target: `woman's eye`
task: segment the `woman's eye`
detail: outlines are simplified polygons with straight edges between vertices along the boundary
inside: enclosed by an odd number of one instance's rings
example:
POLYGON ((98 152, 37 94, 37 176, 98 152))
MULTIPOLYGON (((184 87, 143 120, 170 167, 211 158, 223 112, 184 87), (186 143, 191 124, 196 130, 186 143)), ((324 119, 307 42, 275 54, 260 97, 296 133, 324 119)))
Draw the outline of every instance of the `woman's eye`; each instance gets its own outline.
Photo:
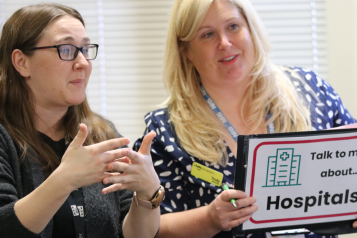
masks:
POLYGON ((70 54, 71 52, 72 51, 68 48, 64 48, 62 49, 61 50, 61 54, 70 54))
POLYGON ((213 34, 213 32, 208 32, 209 33, 205 33, 203 36, 203 38, 210 38, 213 34))
POLYGON ((238 28, 238 24, 236 23, 232 24, 228 27, 233 30, 238 28))

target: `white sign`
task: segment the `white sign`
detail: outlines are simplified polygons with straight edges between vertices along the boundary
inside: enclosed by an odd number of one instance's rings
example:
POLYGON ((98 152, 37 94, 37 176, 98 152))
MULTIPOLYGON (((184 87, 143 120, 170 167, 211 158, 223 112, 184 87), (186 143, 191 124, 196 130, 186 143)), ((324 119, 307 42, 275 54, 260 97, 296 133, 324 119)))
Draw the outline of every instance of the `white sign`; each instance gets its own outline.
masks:
POLYGON ((257 198, 256 204, 259 208, 247 222, 243 223, 243 230, 276 227, 350 220, 357 218, 357 133, 343 133, 339 134, 299 137, 271 138, 262 138, 250 139, 249 146, 245 192, 249 195, 257 198))

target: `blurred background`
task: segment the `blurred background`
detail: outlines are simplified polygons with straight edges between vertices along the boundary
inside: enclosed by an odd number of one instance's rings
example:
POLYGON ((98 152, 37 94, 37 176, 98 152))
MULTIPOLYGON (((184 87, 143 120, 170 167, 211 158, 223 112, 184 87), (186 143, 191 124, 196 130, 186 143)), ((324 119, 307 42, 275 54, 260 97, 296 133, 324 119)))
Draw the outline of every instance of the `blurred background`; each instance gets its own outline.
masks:
MULTIPOLYGON (((167 95, 162 83, 163 52, 170 11, 174 0, 60 0, 54 1, 40 0, 0 0, 0 20, 1 24, 15 11, 23 6, 40 2, 58 2, 73 7, 81 13, 86 23, 87 32, 92 42, 100 44, 98 58, 93 61, 93 71, 88 85, 87 94, 91 108, 114 122, 119 131, 133 142, 144 133, 145 126, 143 118, 146 113, 157 108, 167 95)), ((274 63, 285 65, 291 65, 305 67, 313 70, 334 87, 353 116, 357 119, 357 45, 357 0, 251 0, 268 30, 272 44, 272 50, 271 55, 274 63)))

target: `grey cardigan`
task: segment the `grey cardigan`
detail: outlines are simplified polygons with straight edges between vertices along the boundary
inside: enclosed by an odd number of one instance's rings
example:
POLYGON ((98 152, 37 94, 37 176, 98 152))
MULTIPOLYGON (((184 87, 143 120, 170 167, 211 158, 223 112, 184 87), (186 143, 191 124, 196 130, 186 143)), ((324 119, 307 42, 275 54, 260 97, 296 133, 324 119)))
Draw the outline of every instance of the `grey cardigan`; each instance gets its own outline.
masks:
MULTIPOLYGON (((39 234, 35 234, 24 227, 15 214, 14 207, 15 202, 32 192, 36 188, 44 181, 44 176, 40 164, 32 159, 28 155, 20 164, 19 159, 22 153, 18 143, 14 142, 4 127, 0 123, 0 238, 31 238, 35 237, 48 238, 52 237, 53 222, 51 220, 44 230, 39 234)), ((125 216, 129 210, 132 198, 132 192, 125 190, 112 193, 105 195, 101 195, 101 190, 106 186, 101 183, 99 183, 83 188, 86 229, 86 237, 91 238, 105 237, 106 238, 114 238, 123 237, 122 230, 122 223, 125 216)))

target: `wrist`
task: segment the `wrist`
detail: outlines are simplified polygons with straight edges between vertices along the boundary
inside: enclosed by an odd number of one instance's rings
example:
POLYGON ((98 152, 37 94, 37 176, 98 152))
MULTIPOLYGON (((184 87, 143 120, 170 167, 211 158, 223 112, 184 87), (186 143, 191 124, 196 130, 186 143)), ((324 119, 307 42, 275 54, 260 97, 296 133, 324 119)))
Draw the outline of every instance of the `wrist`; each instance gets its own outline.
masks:
POLYGON ((75 190, 79 188, 79 187, 75 182, 74 184, 75 179, 73 179, 71 174, 67 173, 65 169, 63 170, 61 165, 56 169, 55 169, 48 179, 50 179, 56 181, 56 182, 60 188, 66 192, 70 193, 75 190))
POLYGON ((214 214, 215 207, 213 203, 216 201, 212 201, 209 205, 204 207, 205 209, 205 216, 207 223, 207 228, 212 230, 210 231, 215 234, 220 232, 221 230, 220 226, 216 224, 214 214))
POLYGON ((144 191, 136 191, 136 196, 139 198, 143 200, 151 200, 154 195, 160 187, 160 183, 159 182, 156 186, 152 186, 144 191))
POLYGON ((154 209, 158 208, 163 200, 165 195, 165 191, 164 187, 160 185, 158 190, 156 190, 156 191, 150 200, 143 200, 137 197, 136 192, 134 192, 133 199, 137 207, 139 205, 150 209, 154 209))
POLYGON ((157 175, 155 174, 156 175, 154 179, 150 180, 153 181, 147 186, 145 190, 136 190, 136 196, 141 199, 146 200, 151 200, 154 195, 160 187, 160 181, 157 175))

